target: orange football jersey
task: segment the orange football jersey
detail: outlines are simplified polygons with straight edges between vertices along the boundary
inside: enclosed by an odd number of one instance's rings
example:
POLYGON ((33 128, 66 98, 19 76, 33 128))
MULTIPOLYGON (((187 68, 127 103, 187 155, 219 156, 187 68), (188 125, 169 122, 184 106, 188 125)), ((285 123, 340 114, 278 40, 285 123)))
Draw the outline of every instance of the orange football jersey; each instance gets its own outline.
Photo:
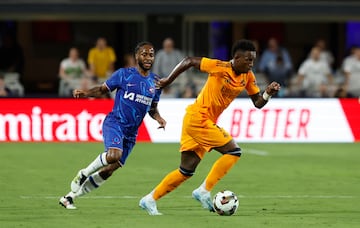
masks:
POLYGON ((187 112, 199 112, 205 115, 213 121, 215 122, 219 116, 229 105, 243 90, 247 91, 248 95, 258 94, 260 90, 257 85, 255 76, 252 71, 238 75, 233 70, 230 62, 206 58, 201 58, 200 70, 209 74, 207 81, 197 97, 195 102, 187 108, 187 112))

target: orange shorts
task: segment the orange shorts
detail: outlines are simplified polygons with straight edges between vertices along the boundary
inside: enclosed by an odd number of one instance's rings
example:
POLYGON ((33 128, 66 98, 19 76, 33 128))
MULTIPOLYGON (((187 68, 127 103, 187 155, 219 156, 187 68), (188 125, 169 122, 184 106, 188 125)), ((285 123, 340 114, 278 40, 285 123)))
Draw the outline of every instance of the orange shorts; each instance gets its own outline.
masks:
POLYGON ((222 128, 218 126, 214 122, 209 119, 204 118, 204 116, 199 113, 186 113, 183 119, 182 132, 180 146, 181 144, 180 151, 195 151, 198 156, 202 159, 204 156, 205 152, 210 152, 213 148, 220 147, 226 144, 232 140, 232 136, 226 131, 222 128))

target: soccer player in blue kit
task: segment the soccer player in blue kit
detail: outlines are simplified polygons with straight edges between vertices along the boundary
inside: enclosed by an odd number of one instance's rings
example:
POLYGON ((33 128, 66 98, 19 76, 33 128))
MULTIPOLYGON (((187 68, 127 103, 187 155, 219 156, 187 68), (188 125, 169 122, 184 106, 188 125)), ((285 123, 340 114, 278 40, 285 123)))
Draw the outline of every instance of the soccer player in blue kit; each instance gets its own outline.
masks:
POLYGON ((71 191, 66 195, 60 198, 59 203, 67 209, 77 209, 74 205, 74 199, 92 191, 102 185, 112 174, 116 170, 124 165, 127 158, 131 152, 136 140, 138 129, 143 119, 147 113, 160 124, 159 128, 165 128, 166 122, 159 113, 157 106, 161 92, 162 91, 155 88, 156 75, 150 71, 154 60, 155 51, 153 45, 148 42, 140 42, 135 49, 135 54, 136 66, 128 68, 121 68, 112 74, 112 75, 104 84, 95 87, 89 90, 74 90, 73 94, 75 98, 100 97, 112 91, 116 90, 116 95, 112 111, 107 115, 103 123, 103 137, 105 148, 105 152, 101 154, 85 168, 80 170, 71 183, 71 191))

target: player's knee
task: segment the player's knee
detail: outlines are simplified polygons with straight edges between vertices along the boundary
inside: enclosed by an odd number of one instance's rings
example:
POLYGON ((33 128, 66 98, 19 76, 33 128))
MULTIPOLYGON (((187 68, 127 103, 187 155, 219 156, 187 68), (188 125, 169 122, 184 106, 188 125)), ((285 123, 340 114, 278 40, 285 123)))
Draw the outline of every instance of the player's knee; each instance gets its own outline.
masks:
POLYGON ((232 150, 227 151, 222 154, 225 154, 232 155, 240 157, 242 152, 240 148, 236 147, 238 148, 236 148, 232 150))
POLYGON ((121 167, 120 163, 118 162, 116 163, 114 163, 103 168, 102 169, 99 174, 104 180, 108 179, 119 167, 121 167))
POLYGON ((195 171, 196 170, 188 170, 180 166, 179 169, 180 173, 184 175, 185 176, 190 177, 194 175, 195 171))
POLYGON ((120 149, 110 148, 107 153, 107 157, 106 158, 108 163, 110 164, 115 163, 119 161, 122 155, 122 151, 120 149))

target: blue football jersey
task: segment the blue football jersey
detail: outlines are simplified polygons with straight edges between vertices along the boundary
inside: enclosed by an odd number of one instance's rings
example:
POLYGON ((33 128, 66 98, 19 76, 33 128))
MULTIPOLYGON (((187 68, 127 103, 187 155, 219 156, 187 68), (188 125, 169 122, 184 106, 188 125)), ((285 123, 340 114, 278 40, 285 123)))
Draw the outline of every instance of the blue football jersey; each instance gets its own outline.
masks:
POLYGON ((104 84, 112 91, 116 90, 116 95, 112 111, 108 116, 115 119, 120 125, 123 132, 128 135, 137 135, 138 128, 146 114, 150 109, 152 102, 158 102, 161 94, 161 90, 155 89, 155 74, 151 72, 145 77, 141 75, 135 67, 129 68, 121 68, 112 74, 112 75, 104 84))

